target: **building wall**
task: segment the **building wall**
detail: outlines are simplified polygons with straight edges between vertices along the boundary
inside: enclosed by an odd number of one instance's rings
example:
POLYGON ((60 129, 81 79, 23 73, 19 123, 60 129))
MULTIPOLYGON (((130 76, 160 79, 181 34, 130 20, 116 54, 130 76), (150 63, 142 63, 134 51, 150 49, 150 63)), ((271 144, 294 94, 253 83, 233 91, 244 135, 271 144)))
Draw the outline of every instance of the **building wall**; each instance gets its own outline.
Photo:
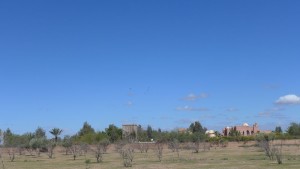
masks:
MULTIPOLYGON (((236 126, 232 127, 234 131, 238 131, 242 136, 249 136, 254 135, 260 132, 260 131, 257 124, 256 123, 252 126, 236 126)), ((229 133, 231 128, 224 128, 223 133, 224 136, 229 136, 229 133)))
POLYGON ((137 132, 138 128, 137 125, 133 124, 124 124, 126 125, 122 125, 122 132, 123 138, 126 138, 133 135, 135 136, 135 139, 137 139, 137 132))

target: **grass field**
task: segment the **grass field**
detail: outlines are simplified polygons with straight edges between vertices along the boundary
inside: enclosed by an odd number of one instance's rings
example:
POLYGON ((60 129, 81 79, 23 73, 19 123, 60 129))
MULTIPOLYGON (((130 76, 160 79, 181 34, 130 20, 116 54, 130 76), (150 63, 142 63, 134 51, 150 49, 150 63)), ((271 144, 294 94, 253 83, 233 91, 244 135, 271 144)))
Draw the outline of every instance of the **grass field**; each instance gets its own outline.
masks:
MULTIPOLYGON (((248 144, 231 142, 226 148, 216 147, 212 147, 209 151, 194 153, 190 150, 179 150, 179 157, 165 146, 163 150, 163 157, 161 163, 158 159, 155 150, 151 149, 146 153, 141 153, 137 150, 135 150, 132 168, 137 169, 189 169, 193 168, 210 169, 258 169, 262 168, 273 169, 300 169, 300 155, 299 140, 292 140, 288 141, 284 141, 283 150, 283 164, 279 165, 276 161, 269 160, 261 149, 255 146, 255 142, 248 142, 248 144)), ((2 149, 2 157, 5 169, 83 169, 112 169, 123 168, 123 161, 119 153, 115 151, 114 145, 110 145, 108 152, 103 155, 103 163, 97 163, 93 153, 89 152, 85 155, 79 156, 74 162, 72 155, 65 155, 63 149, 56 147, 53 159, 49 159, 46 154, 42 153, 40 157, 27 155, 17 155, 14 162, 10 162, 8 154, 2 149), (86 160, 90 160, 90 164, 86 165, 86 160)), ((3 168, 1 163, 0 169, 3 168)))

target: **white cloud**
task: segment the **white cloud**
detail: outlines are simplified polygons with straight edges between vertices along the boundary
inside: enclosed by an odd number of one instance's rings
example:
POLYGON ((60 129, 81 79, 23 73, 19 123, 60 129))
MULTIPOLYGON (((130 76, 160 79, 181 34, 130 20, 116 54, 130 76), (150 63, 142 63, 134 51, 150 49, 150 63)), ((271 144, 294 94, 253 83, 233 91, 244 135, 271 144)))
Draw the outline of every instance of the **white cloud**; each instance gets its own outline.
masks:
POLYGON ((197 99, 197 96, 194 94, 192 93, 187 96, 183 98, 185 99, 183 100, 193 101, 197 99))
POLYGON ((202 107, 200 108, 194 108, 189 106, 185 106, 183 107, 177 107, 176 109, 180 111, 209 111, 209 109, 207 108, 202 107))
POLYGON ((265 89, 272 90, 278 89, 280 86, 276 84, 267 84, 263 86, 265 89))
POLYGON ((279 107, 273 107, 269 109, 266 109, 267 112, 271 112, 271 113, 280 111, 284 111, 285 109, 285 108, 281 106, 279 107))
POLYGON ((193 122, 194 121, 196 120, 188 119, 186 119, 182 118, 184 119, 180 119, 176 121, 175 120, 176 124, 180 123, 178 124, 189 124, 193 122))
POLYGON ((258 115, 258 117, 270 117, 271 115, 271 113, 269 112, 260 112, 258 115))
POLYGON ((160 119, 163 120, 168 120, 173 119, 173 117, 165 116, 161 116, 160 119))
POLYGON ((278 118, 276 119, 285 118, 287 117, 283 114, 281 112, 285 110, 285 108, 281 106, 277 106, 275 107, 274 107, 267 109, 266 110, 259 113, 258 114, 258 115, 254 117, 259 117, 259 118, 263 117, 268 118, 278 118))
POLYGON ((239 111, 239 109, 232 107, 225 110, 228 112, 235 112, 239 111))
POLYGON ((202 93, 198 95, 198 98, 207 98, 208 96, 208 94, 206 93, 202 93))
POLYGON ((133 102, 132 101, 128 101, 127 104, 127 106, 131 107, 133 104, 133 102))
POLYGON ((183 100, 192 101, 194 101, 200 98, 207 98, 208 96, 208 94, 204 93, 202 93, 198 95, 197 95, 193 93, 190 94, 183 98, 183 100))
POLYGON ((263 118, 261 117, 268 118, 283 119, 284 119, 288 118, 286 117, 287 116, 279 112, 261 112, 256 116, 254 117, 263 118))
POLYGON ((295 104, 300 104, 300 97, 297 97, 299 96, 292 94, 288 94, 290 95, 286 95, 279 98, 275 103, 278 104, 284 104, 288 105, 295 104))

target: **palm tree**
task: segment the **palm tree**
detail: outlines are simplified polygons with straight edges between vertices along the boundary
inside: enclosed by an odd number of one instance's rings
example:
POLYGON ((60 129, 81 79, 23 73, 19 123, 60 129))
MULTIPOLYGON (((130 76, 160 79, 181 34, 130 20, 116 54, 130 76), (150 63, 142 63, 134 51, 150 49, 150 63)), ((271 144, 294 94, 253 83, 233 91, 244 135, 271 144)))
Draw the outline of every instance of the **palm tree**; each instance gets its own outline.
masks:
POLYGON ((58 137, 62 132, 64 130, 62 130, 58 128, 54 128, 50 131, 49 131, 55 138, 55 142, 57 142, 58 137))

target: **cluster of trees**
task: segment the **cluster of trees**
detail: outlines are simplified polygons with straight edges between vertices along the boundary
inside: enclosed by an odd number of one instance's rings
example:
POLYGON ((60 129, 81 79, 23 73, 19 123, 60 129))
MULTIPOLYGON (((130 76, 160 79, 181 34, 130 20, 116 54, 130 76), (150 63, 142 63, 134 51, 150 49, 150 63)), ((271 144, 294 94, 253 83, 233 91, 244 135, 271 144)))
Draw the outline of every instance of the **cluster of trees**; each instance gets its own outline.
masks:
POLYGON ((115 147, 120 147, 118 152, 122 155, 124 162, 124 166, 131 166, 133 159, 133 147, 125 145, 137 141, 142 142, 137 144, 142 152, 147 152, 148 148, 148 143, 142 143, 145 142, 156 142, 158 148, 157 149, 159 159, 161 160, 162 156, 162 148, 164 144, 169 144, 169 147, 173 149, 179 154, 178 148, 180 142, 193 142, 192 147, 195 147, 195 152, 198 152, 200 148, 200 142, 202 142, 206 139, 205 134, 206 128, 201 126, 200 122, 195 122, 190 125, 188 129, 188 132, 180 133, 176 130, 172 131, 162 131, 161 129, 155 130, 149 124, 145 130, 139 125, 137 135, 131 138, 122 138, 122 129, 112 124, 107 127, 104 131, 96 131, 89 123, 85 122, 80 130, 72 136, 68 135, 61 137, 63 130, 59 128, 54 128, 47 132, 53 135, 52 139, 47 138, 47 133, 43 128, 39 127, 33 132, 30 132, 22 134, 15 134, 9 128, 2 132, 0 129, 0 158, 1 156, 1 147, 4 147, 4 151, 8 154, 11 161, 14 161, 17 155, 30 155, 39 157, 41 153, 47 154, 49 158, 53 158, 54 150, 56 146, 64 147, 66 155, 72 155, 74 160, 81 155, 85 155, 88 151, 94 153, 97 162, 101 162, 103 155, 106 151, 111 143, 115 143, 115 147), (136 138, 133 141, 132 138, 136 138))
POLYGON ((300 123, 293 123, 295 122, 291 123, 287 130, 287 133, 291 135, 291 136, 300 137, 300 123))
MULTIPOLYGON (((29 132, 21 135, 12 133, 10 129, 3 131, 0 130, 0 145, 7 147, 16 147, 23 150, 34 150, 38 152, 45 150, 49 145, 55 145, 59 144, 65 147, 71 147, 72 144, 77 144, 81 143, 90 144, 95 144, 100 142, 104 140, 105 141, 110 143, 114 143, 122 140, 122 129, 112 124, 107 127, 104 131, 96 131, 88 122, 84 122, 83 126, 76 134, 72 136, 66 135, 62 138, 59 136, 64 132, 58 128, 54 128, 48 132, 53 135, 53 139, 47 139, 45 130, 39 127, 32 133, 29 132)), ((179 142, 195 142, 209 139, 205 134, 206 128, 202 126, 200 122, 196 121, 197 122, 191 123, 187 131, 181 133, 176 130, 172 131, 161 131, 161 129, 155 130, 149 124, 145 130, 140 126, 138 126, 138 130, 136 138, 141 142, 153 141, 166 142, 171 141, 175 139, 179 142)), ((286 132, 284 134, 280 126, 276 127, 273 133, 275 133, 275 137, 282 138, 300 138, 300 123, 291 123, 286 132)), ((242 136, 237 132, 231 131, 230 135, 227 139, 231 141, 241 141, 256 140, 253 136, 248 137, 242 136)), ((216 133, 218 137, 221 134, 216 133)))
POLYGON ((189 129, 188 127, 187 132, 178 132, 177 130, 169 131, 161 131, 161 129, 155 130, 153 130, 151 126, 148 126, 146 130, 142 129, 140 125, 138 128, 138 137, 137 137, 139 141, 150 141, 152 140, 160 142, 168 142, 173 140, 176 139, 180 142, 194 142, 198 140, 202 140, 202 139, 206 138, 206 137, 205 133, 207 129, 204 127, 202 127, 201 123, 198 121, 195 122, 190 124, 189 129))
MULTIPOLYGON (((54 128, 48 132, 53 135, 53 139, 47 139, 46 131, 39 126, 34 132, 29 132, 21 135, 13 133, 10 129, 4 131, 0 131, 0 145, 1 143, 6 147, 16 147, 24 149, 28 149, 37 150, 41 151, 47 147, 47 144, 59 144, 63 146, 67 147, 71 145, 71 143, 77 143, 94 144, 99 142, 103 140, 107 140, 111 143, 117 142, 123 139, 122 136, 122 129, 112 124, 111 124, 103 131, 96 131, 89 123, 85 122, 82 127, 75 135, 70 136, 66 134, 62 139, 60 136, 63 132, 63 130, 58 128, 54 128)), ((149 124, 145 130, 139 124, 138 128, 137 137, 138 141, 144 142, 151 141, 157 141, 164 142, 172 140, 176 138, 180 142, 195 141, 204 138, 206 129, 198 121, 193 123, 189 127, 188 132, 180 133, 177 131, 162 131, 161 129, 155 130, 149 124)))
POLYGON ((85 122, 79 132, 72 136, 66 135, 62 138, 60 136, 63 132, 63 130, 58 128, 54 128, 48 132, 54 136, 50 139, 47 138, 46 131, 39 126, 34 132, 30 132, 23 134, 17 134, 13 133, 9 128, 4 131, 0 131, 0 146, 5 147, 5 149, 8 153, 11 161, 14 161, 16 153, 19 153, 19 155, 27 154, 39 156, 41 152, 45 152, 51 159, 53 156, 54 148, 58 145, 64 147, 66 151, 66 154, 72 154, 75 161, 77 156, 87 152, 90 144, 96 145, 93 150, 97 156, 97 161, 100 162, 102 153, 106 151, 108 145, 117 141, 121 139, 122 135, 122 130, 115 126, 111 125, 103 131, 96 132, 91 126, 91 125, 85 122))

